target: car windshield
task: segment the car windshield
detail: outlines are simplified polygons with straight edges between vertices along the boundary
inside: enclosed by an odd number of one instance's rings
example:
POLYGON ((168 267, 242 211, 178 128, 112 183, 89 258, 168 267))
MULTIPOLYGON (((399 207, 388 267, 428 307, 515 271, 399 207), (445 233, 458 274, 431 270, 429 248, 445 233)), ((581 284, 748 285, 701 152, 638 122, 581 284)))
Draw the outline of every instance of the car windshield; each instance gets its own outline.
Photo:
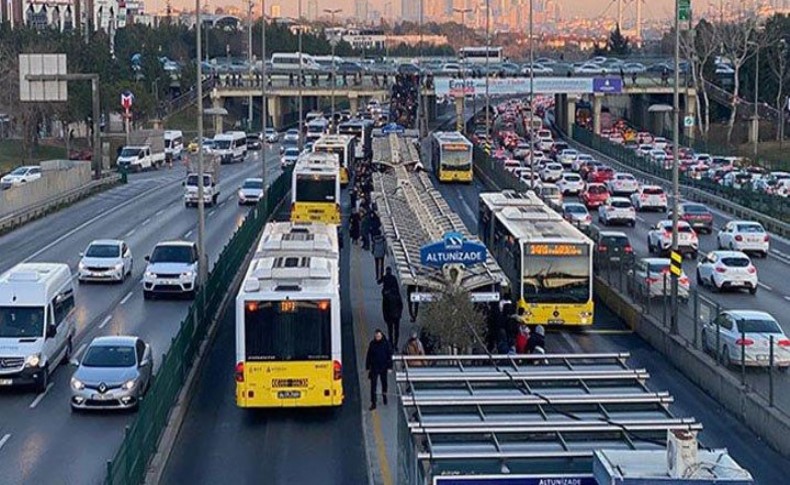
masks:
POLYGON ((91 244, 88 248, 85 254, 86 257, 99 258, 116 258, 120 256, 120 246, 113 244, 114 245, 106 244, 91 244))
POLYGON ((564 179, 569 182, 578 182, 581 180, 579 176, 577 175, 568 175, 564 176, 564 179))
POLYGON ((44 320, 44 307, 0 306, 0 338, 38 338, 43 336, 44 320))
POLYGON ((300 151, 296 148, 289 148, 285 150, 284 155, 286 157, 298 157, 300 151))
POLYGON ((27 167, 20 167, 10 172, 10 175, 25 175, 28 169, 27 167))
MULTIPOLYGON (((194 174, 187 176, 186 185, 189 186, 198 186, 198 176, 194 174)), ((207 187, 211 185, 211 177, 208 175, 204 175, 203 181, 203 185, 207 187)))
POLYGON ((135 346, 125 345, 92 345, 87 351, 81 365, 85 367, 103 367, 118 368, 131 367, 136 365, 135 346))
POLYGON ((774 333, 781 334, 782 331, 778 324, 773 320, 758 317, 756 318, 749 318, 738 320, 738 330, 745 333, 774 333))
POLYGON ((704 206, 700 205, 687 205, 685 206, 684 207, 684 211, 688 213, 701 214, 707 213, 708 209, 704 206))
POLYGON ((141 150, 138 148, 123 148, 120 155, 122 157, 137 157, 141 150))
POLYGON ((601 238, 601 242, 603 245, 615 247, 624 247, 629 245, 628 237, 623 236, 604 236, 601 238))
POLYGON ((263 185, 261 180, 246 180, 243 184, 242 188, 249 189, 262 189, 263 185))
POLYGON ((664 273, 669 270, 669 262, 656 262, 648 264, 648 272, 652 274, 664 273))
POLYGON ((613 200, 615 201, 611 201, 611 206, 618 208, 630 208, 632 204, 628 201, 622 200, 613 200))
POLYGON ((231 140, 224 139, 222 140, 215 140, 214 145, 217 149, 223 150, 230 149, 231 147, 231 140))
POLYGON ((737 231, 743 233, 765 233, 764 229, 761 225, 757 224, 738 224, 737 227, 737 231))
POLYGON ((594 194, 599 194, 608 193, 607 189, 603 186, 592 186, 588 187, 588 192, 594 194))
POLYGON ((751 261, 747 258, 739 257, 725 257, 721 260, 724 265, 730 267, 741 268, 748 267, 751 261))
POLYGON ((645 188, 643 191, 644 194, 649 195, 659 195, 663 194, 663 189, 659 188, 645 188))
MULTIPOLYGON (((687 225, 683 225, 679 224, 678 227, 678 232, 683 233, 688 233, 692 232, 692 228, 691 227, 687 225)), ((668 230, 671 230, 672 225, 668 226, 668 230)))
POLYGON ((586 214, 587 212, 586 208, 584 206, 580 205, 569 205, 565 207, 565 211, 569 213, 580 214, 586 214))
POLYGON ((193 261, 193 254, 190 246, 180 245, 160 245, 155 248, 150 258, 150 263, 182 263, 191 264, 193 261))

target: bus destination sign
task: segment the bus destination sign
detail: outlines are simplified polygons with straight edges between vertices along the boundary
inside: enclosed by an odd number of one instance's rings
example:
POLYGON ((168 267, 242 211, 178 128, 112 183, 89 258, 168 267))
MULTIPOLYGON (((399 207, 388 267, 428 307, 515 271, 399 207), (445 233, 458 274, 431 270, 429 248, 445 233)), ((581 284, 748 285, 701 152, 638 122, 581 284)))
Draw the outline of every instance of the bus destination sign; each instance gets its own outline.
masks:
POLYGON ((564 244, 533 244, 528 246, 529 255, 540 256, 580 256, 584 254, 584 246, 580 245, 564 244))

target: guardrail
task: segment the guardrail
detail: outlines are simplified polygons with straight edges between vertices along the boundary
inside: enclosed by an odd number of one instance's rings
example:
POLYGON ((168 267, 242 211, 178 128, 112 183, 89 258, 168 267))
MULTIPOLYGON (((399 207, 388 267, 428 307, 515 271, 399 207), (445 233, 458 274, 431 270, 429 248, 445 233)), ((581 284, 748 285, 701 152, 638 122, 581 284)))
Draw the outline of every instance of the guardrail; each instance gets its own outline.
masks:
MULTIPOLYGON (((726 211, 737 217, 746 218, 759 221, 768 231, 786 237, 790 237, 790 205, 786 199, 747 189, 737 189, 722 186, 711 181, 694 179, 681 174, 681 194, 688 199, 704 203, 726 211)), ((580 145, 596 152, 617 168, 627 170, 655 184, 670 188, 672 172, 644 158, 639 157, 629 150, 617 144, 613 143, 582 128, 574 127, 572 141, 576 142, 577 148, 580 145)))
POLYGON ((121 182, 121 176, 117 174, 112 174, 97 180, 93 180, 81 186, 66 192, 57 195, 0 218, 0 234, 7 232, 30 221, 34 220, 62 207, 88 196, 98 191, 108 188, 121 182))
POLYGON ((211 325, 220 315, 227 295, 234 290, 234 279, 242 269, 245 258, 280 201, 286 196, 290 188, 290 170, 281 174, 268 189, 266 200, 262 200, 246 217, 224 248, 209 274, 206 282, 198 292, 168 350, 162 357, 162 363, 145 397, 141 400, 137 416, 125 429, 125 437, 113 459, 107 462, 105 484, 110 485, 123 485, 138 484, 143 481, 149 461, 153 456, 170 418, 171 409, 211 325))

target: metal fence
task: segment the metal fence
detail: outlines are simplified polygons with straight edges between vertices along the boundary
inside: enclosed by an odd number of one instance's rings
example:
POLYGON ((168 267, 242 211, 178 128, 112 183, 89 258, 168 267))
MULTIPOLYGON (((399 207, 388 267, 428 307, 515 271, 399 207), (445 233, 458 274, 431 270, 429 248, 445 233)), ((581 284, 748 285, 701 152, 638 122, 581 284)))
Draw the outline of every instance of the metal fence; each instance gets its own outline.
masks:
MULTIPOLYGON (((790 204, 780 197, 767 194, 747 188, 738 189, 723 186, 710 180, 692 178, 681 172, 680 177, 682 185, 701 190, 739 205, 784 222, 790 222, 790 204)), ((633 151, 594 134, 588 130, 575 126, 573 132, 573 139, 578 142, 604 154, 640 171, 671 181, 672 169, 665 169, 662 164, 657 164, 646 158, 638 156, 633 151)))
MULTIPOLYGON (((746 334, 740 334, 736 340, 713 321, 721 312, 732 309, 705 296, 704 292, 695 287, 685 291, 681 291, 678 306, 677 334, 695 349, 704 351, 711 365, 723 367, 734 373, 744 387, 755 392, 765 398, 771 406, 790 416, 790 380, 786 367, 778 367, 779 362, 786 363, 790 358, 790 348, 780 346, 772 338, 767 349, 756 352, 748 348, 753 345, 746 334)), ((595 274, 608 286, 627 296, 640 309, 642 314, 657 320, 667 332, 671 332, 671 302, 670 298, 671 278, 668 273, 658 275, 642 273, 634 268, 634 257, 626 257, 608 251, 595 253, 595 274)))
POLYGON ((223 249, 209 274, 205 285, 199 290, 167 352, 162 357, 162 363, 145 397, 141 400, 137 416, 125 429, 125 437, 113 459, 107 462, 105 483, 109 485, 125 485, 141 483, 144 479, 148 463, 155 452, 160 438, 167 424, 170 411, 192 365, 199 347, 206 336, 212 320, 218 316, 221 303, 228 291, 232 291, 233 281, 238 272, 243 270, 242 265, 247 254, 280 201, 287 195, 290 187, 290 171, 286 171, 279 176, 269 188, 266 199, 262 199, 255 208, 251 210, 223 249))

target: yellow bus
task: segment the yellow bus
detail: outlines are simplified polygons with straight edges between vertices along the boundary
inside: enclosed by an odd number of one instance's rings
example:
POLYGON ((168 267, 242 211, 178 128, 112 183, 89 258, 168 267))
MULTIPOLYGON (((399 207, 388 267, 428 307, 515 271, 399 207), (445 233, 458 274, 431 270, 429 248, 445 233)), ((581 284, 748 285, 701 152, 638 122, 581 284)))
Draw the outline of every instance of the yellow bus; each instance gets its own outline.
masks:
POLYGON ((346 135, 326 134, 319 138, 313 145, 313 153, 331 153, 337 156, 340 169, 341 185, 346 185, 349 181, 349 168, 353 166, 356 152, 356 138, 351 135, 346 135))
POLYGON ((266 225, 263 235, 236 299, 236 362, 235 366, 236 404, 242 408, 309 407, 340 406, 344 401, 339 282, 339 256, 336 226, 317 223, 272 222, 266 225))
POLYGON ((304 153, 297 161, 292 172, 291 209, 291 222, 321 222, 329 224, 340 224, 341 219, 340 198, 340 175, 337 161, 335 155, 324 153, 304 153))
POLYGON ((437 179, 441 182, 464 182, 471 183, 473 179, 473 144, 459 132, 435 132, 432 136, 432 164, 437 179))
POLYGON ((524 193, 506 191, 494 193, 481 193, 479 200, 478 234, 512 283, 510 299, 515 303, 518 315, 525 324, 583 326, 593 324, 593 274, 592 270, 593 242, 584 234, 549 207, 531 191, 524 193))

